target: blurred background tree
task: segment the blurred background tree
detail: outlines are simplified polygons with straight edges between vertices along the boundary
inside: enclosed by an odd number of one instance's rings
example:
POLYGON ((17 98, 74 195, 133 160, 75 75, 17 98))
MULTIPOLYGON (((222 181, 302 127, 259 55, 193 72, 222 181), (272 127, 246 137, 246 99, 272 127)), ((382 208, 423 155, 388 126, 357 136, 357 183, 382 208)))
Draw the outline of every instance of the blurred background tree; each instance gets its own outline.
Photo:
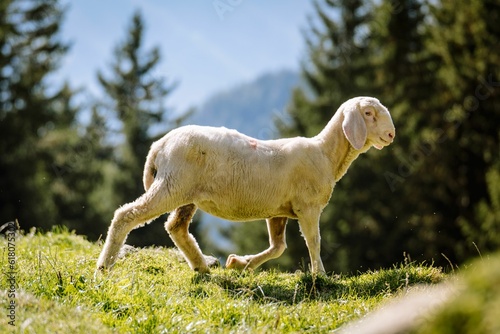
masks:
POLYGON ((439 203, 442 217, 441 222, 446 228, 446 233, 455 237, 452 241, 453 257, 459 262, 477 254, 476 246, 483 253, 497 249, 500 244, 500 225, 498 205, 500 186, 498 181, 500 157, 500 54, 494 50, 499 49, 500 28, 497 22, 500 17, 499 2, 490 0, 472 3, 461 0, 459 1, 442 1, 439 5, 430 3, 429 8, 435 22, 427 46, 431 52, 437 56, 440 62, 436 70, 440 99, 433 109, 443 117, 434 125, 444 130, 442 144, 436 146, 434 157, 439 157, 439 164, 433 168, 428 164, 424 164, 422 173, 428 173, 440 182, 434 184, 441 195, 430 198, 434 202, 439 203))
MULTIPOLYGON (((64 11, 57 1, 29 1, 7 0, 0 3, 0 131, 2 138, 0 142, 0 200, 1 204, 0 221, 6 222, 17 218, 25 230, 35 226, 47 229, 54 225, 64 224, 72 227, 81 226, 81 209, 90 205, 87 195, 101 172, 92 168, 80 168, 79 160, 89 158, 86 154, 93 154, 93 148, 81 132, 81 128, 75 119, 80 107, 73 102, 75 93, 66 83, 61 86, 49 85, 48 76, 58 69, 61 60, 68 50, 68 44, 60 40, 59 34, 64 11)), ((87 211, 89 218, 95 218, 94 212, 87 211)))
POLYGON ((150 127, 161 122, 166 118, 165 99, 173 87, 165 83, 165 79, 161 77, 155 77, 154 70, 160 60, 159 48, 155 47, 148 51, 144 50, 144 23, 141 15, 138 11, 134 15, 125 40, 114 49, 114 59, 110 66, 110 77, 108 78, 102 72, 98 72, 98 79, 107 97, 102 104, 106 109, 109 118, 116 118, 120 124, 118 132, 120 136, 120 143, 115 152, 116 167, 120 172, 114 174, 115 206, 129 202, 135 199, 144 192, 142 180, 138 175, 142 175, 145 159, 150 146, 152 138, 150 132, 150 127))
MULTIPOLYGON (((107 118, 115 120, 118 125, 113 140, 118 142, 114 147, 113 160, 108 169, 106 175, 111 187, 108 198, 110 207, 113 211, 119 206, 134 200, 144 193, 142 178, 144 163, 151 144, 156 138, 152 130, 153 126, 162 125, 161 135, 182 122, 186 115, 173 117, 166 106, 165 100, 175 87, 175 83, 170 85, 164 77, 156 75, 155 70, 161 59, 159 48, 154 46, 151 50, 144 50, 144 21, 141 14, 138 10, 133 16, 124 41, 118 44, 114 51, 114 60, 110 65, 109 76, 100 71, 97 76, 106 96, 98 105, 103 109, 107 118)), ((145 228, 131 232, 127 242, 140 246, 154 244, 159 245, 173 245, 164 229, 163 224, 150 224, 145 228)), ((164 222, 167 217, 161 217, 157 219, 164 222)), ((111 213, 107 216, 111 220, 111 213)))

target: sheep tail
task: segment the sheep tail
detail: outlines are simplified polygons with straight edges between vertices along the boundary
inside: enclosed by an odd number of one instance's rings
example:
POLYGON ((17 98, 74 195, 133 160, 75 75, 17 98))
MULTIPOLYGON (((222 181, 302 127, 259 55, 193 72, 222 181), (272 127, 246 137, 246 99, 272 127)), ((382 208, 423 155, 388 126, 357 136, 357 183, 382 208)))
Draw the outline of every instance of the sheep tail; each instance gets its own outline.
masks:
POLYGON ((156 157, 158 153, 158 150, 153 146, 150 150, 147 156, 145 165, 144 170, 143 179, 143 183, 145 191, 147 191, 150 187, 153 182, 157 172, 157 169, 155 163, 156 157))

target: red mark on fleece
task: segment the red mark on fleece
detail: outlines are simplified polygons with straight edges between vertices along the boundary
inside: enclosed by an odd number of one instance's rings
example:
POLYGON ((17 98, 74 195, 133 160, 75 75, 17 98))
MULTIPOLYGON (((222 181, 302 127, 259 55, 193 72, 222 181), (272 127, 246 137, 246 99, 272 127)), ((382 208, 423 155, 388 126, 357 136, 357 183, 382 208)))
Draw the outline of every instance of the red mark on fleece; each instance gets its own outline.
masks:
POLYGON ((257 147, 257 141, 255 139, 251 139, 250 138, 249 143, 251 147, 251 148, 255 150, 257 147))

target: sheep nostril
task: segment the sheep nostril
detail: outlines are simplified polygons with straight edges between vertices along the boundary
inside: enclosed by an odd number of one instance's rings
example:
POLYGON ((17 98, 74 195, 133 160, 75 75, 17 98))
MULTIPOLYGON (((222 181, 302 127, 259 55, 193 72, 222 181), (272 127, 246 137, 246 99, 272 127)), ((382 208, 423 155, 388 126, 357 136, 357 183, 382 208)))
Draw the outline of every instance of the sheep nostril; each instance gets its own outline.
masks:
POLYGON ((394 135, 395 136, 393 132, 388 132, 387 134, 388 136, 391 140, 394 139, 394 135))

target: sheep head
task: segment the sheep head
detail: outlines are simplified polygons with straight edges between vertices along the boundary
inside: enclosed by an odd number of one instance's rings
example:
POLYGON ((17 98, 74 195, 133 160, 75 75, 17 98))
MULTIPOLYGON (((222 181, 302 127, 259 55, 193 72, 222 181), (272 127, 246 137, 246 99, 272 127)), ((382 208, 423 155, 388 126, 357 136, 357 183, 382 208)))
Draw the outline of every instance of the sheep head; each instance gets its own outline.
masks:
POLYGON ((345 117, 342 123, 342 128, 345 136, 354 149, 359 150, 373 146, 379 150, 393 142, 395 135, 395 128, 388 109, 380 103, 378 99, 371 97, 356 97, 344 102, 339 109, 345 117))

